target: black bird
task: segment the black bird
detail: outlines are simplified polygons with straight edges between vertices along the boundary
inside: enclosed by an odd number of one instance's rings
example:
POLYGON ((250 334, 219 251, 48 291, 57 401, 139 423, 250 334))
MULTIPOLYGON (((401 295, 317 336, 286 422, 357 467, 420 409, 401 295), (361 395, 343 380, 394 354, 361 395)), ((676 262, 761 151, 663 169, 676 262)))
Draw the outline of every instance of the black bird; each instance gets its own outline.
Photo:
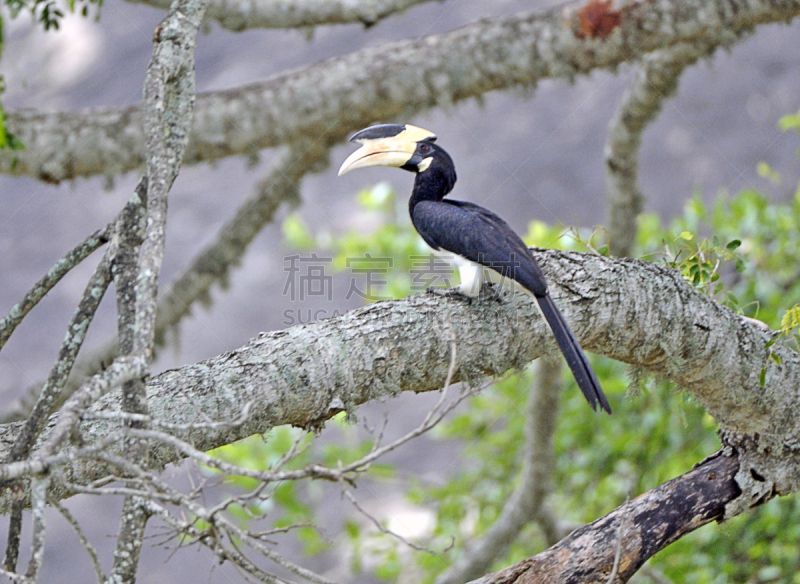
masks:
POLYGON ((507 283, 509 278, 535 297, 579 386, 590 405, 596 410, 598 406, 610 414, 611 409, 593 370, 577 340, 550 296, 543 272, 522 240, 505 221, 490 211, 472 203, 443 198, 453 189, 456 179, 454 163, 448 153, 435 143, 436 135, 424 129, 410 125, 385 124, 367 128, 356 133, 350 140, 363 144, 340 167, 339 176, 354 169, 372 166, 393 166, 416 173, 415 183, 409 203, 409 210, 413 224, 426 243, 435 250, 444 250, 454 255, 461 279, 459 293, 471 298, 479 295, 485 270, 491 280, 507 283))

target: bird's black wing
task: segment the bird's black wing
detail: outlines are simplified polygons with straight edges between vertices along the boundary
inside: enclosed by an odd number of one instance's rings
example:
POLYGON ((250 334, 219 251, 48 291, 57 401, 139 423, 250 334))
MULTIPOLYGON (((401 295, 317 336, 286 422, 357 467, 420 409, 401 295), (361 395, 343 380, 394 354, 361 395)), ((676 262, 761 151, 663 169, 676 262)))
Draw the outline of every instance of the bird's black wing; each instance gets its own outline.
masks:
POLYGON ((427 244, 436 249, 445 250, 492 269, 515 280, 534 295, 581 390, 592 408, 596 410, 598 405, 607 412, 611 413, 610 405, 583 350, 547 291, 547 284, 541 269, 520 237, 497 215, 475 204, 452 200, 437 201, 421 201, 415 205, 412 214, 412 222, 427 244))
POLYGON ((453 200, 419 202, 413 209, 412 220, 416 228, 427 244, 436 249, 442 249, 494 270, 504 276, 513 279, 537 297, 547 295, 547 283, 540 268, 522 240, 505 221, 495 214, 475 204, 453 200))

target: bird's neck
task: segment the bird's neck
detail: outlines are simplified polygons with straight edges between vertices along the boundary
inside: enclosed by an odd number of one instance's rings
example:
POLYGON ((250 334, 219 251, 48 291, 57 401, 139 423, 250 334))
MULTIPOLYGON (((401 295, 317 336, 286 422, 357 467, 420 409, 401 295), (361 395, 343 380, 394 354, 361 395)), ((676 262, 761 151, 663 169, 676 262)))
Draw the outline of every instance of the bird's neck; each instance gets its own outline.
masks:
POLYGON ((455 178, 454 173, 449 173, 442 169, 434 168, 432 165, 429 169, 416 175, 414 186, 411 197, 409 201, 409 210, 413 215, 413 210, 417 203, 424 201, 440 201, 452 190, 455 183, 455 178))

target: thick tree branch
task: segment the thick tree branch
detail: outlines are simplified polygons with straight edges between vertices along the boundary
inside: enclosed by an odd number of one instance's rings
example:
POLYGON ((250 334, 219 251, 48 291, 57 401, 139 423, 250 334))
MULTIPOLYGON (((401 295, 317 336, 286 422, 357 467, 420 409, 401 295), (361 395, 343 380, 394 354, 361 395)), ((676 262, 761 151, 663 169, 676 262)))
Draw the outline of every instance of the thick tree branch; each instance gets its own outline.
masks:
POLYGON ((157 27, 154 35, 155 45, 144 83, 144 131, 147 138, 147 210, 146 229, 141 248, 135 292, 135 313, 136 317, 133 352, 152 358, 156 312, 156 298, 165 240, 167 195, 181 167, 191 127, 195 101, 195 64, 194 51, 196 39, 208 0, 184 0, 175 3, 171 12, 157 27))
MULTIPOLYGON (((303 28, 329 24, 341 24, 359 22, 368 27, 392 15, 402 12, 415 5, 433 0, 359 0, 355 2, 346 0, 247 0, 214 0, 208 5, 207 18, 216 20, 222 27, 234 31, 239 31, 255 28, 303 28)), ((159 8, 168 9, 170 5, 170 0, 128 0, 159 8)))
MULTIPOLYGON (((460 367, 455 380, 477 380, 523 366, 553 347, 533 301, 521 293, 503 302, 465 303, 424 294, 393 302, 380 302, 328 320, 261 335, 237 350, 157 376, 147 383, 151 417, 179 423, 238 418, 243 404, 253 402, 249 419, 235 430, 191 429, 174 434, 199 450, 207 450, 282 424, 315 427, 341 409, 408 391, 437 390, 445 380, 449 363, 449 326, 456 331, 460 367)), ((673 270, 640 261, 535 249, 557 301, 584 347, 634 365, 673 381, 692 393, 722 425, 726 439, 738 449, 744 475, 758 477, 758 484, 748 486, 741 477, 743 507, 729 510, 734 514, 769 497, 798 490, 800 472, 793 453, 800 433, 800 414, 794 392, 800 381, 800 355, 777 344, 770 349, 782 359, 777 367, 765 348, 770 336, 761 329, 694 290, 673 270), (765 368, 765 386, 759 384, 760 372, 765 368)), ((142 364, 122 359, 88 382, 53 421, 48 443, 61 441, 68 430, 62 418, 76 416, 115 384, 131 378, 142 364)), ((103 464, 88 463, 66 466, 61 472, 77 483, 92 481, 110 472, 103 464)), ((148 461, 154 470, 180 460, 173 447, 152 444, 148 461)), ((113 421, 93 419, 80 425, 86 439, 107 435, 115 425, 113 421)), ((94 406, 98 410, 119 411, 118 396, 113 393, 94 406)), ((0 426, 0 454, 19 426, 0 426)), ((0 513, 9 509, 10 493, 0 493, 0 513)), ((53 497, 68 494, 53 481, 53 497)))
MULTIPOLYGON (((560 7, 541 13, 485 20, 442 34, 386 44, 285 73, 259 84, 203 95, 197 101, 194 130, 183 161, 192 164, 284 144, 302 137, 332 144, 349 132, 376 120, 407 119, 416 113, 510 87, 534 85, 543 78, 570 78, 600 68, 614 68, 645 53, 686 42, 719 45, 744 34, 759 24, 786 21, 800 14, 800 0, 689 0, 681 2, 679 11, 671 0, 643 0, 606 13, 603 27, 594 26, 585 6, 560 7)), ((0 154, 0 173, 32 175, 50 181, 100 174, 111 175, 139 168, 143 164, 144 138, 140 106, 115 110, 106 108, 74 113, 43 113, 19 111, 8 114, 8 127, 26 146, 26 150, 0 154)))
POLYGON ((738 487, 734 479, 739 465, 736 456, 720 455, 702 462, 697 468, 657 487, 624 504, 604 517, 578 529, 556 545, 545 551, 496 573, 483 576, 469 584, 565 584, 579 581, 584 584, 606 584, 612 572, 612 567, 617 550, 621 552, 617 574, 613 582, 625 582, 655 553, 690 532, 712 521, 723 519, 726 503, 738 495, 738 487))

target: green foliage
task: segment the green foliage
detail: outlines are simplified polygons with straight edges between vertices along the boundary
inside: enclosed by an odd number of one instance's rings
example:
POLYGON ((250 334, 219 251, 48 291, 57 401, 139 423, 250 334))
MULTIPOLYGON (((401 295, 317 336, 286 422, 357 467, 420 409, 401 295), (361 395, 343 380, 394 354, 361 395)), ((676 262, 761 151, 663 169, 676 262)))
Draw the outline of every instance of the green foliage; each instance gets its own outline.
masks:
MULTIPOLYGON (((64 16, 63 8, 54 0, 5 0, 5 4, 12 18, 16 18, 21 12, 29 12, 34 21, 39 22, 46 31, 59 29, 61 20, 64 16)), ((23 143, 12 133, 8 129, 6 125, 7 116, 3 107, 0 102, 0 150, 19 150, 24 149, 23 143)), ((68 0, 68 8, 71 13, 79 12, 83 17, 89 16, 89 6, 94 4, 99 8, 104 0, 76 0, 68 0)), ((4 19, 0 14, 0 55, 4 45, 4 19)), ((5 78, 0 74, 0 96, 5 91, 5 78)), ((11 165, 16 166, 18 160, 14 159, 11 165)))
MULTIPOLYGON (((746 268, 743 256, 737 251, 741 244, 740 239, 732 239, 724 243, 716 234, 709 239, 699 238, 691 231, 684 230, 674 237, 668 232, 662 235, 662 244, 664 251, 654 255, 660 258, 667 265, 679 271, 688 282, 705 294, 734 309, 739 309, 738 298, 726 288, 721 278, 723 270, 732 264, 737 272, 741 272, 746 268)), ((695 212, 698 207, 704 209, 699 199, 693 199, 689 205, 695 212)))
MULTIPOLYGON (((225 510, 243 525, 269 516, 274 528, 285 528, 298 525, 295 531, 307 554, 314 554, 327 549, 328 545, 322 538, 317 530, 309 526, 313 524, 314 507, 310 504, 305 482, 285 481, 268 487, 261 497, 252 499, 248 506, 231 505, 225 510)), ((298 454, 286 462, 283 468, 288 470, 302 468, 310 463, 309 450, 312 436, 296 428, 282 426, 273 429, 264 436, 254 436, 214 450, 208 453, 217 459, 251 469, 270 469, 283 462, 284 455, 295 447, 298 454)), ((260 486, 259 481, 245 476, 224 475, 224 483, 241 492, 250 492, 260 486)), ((205 468, 209 474, 220 474, 215 469, 205 468)))
MULTIPOLYGON (((20 150, 24 149, 24 145, 22 143, 16 136, 7 129, 6 124, 7 116, 3 108, 2 103, 0 103, 0 150, 20 150)), ((4 81, 2 76, 0 74, 0 94, 2 94, 4 87, 4 81)))
POLYGON ((104 0, 67 0, 67 7, 61 6, 54 0, 6 0, 5 3, 10 13, 12 18, 16 18, 21 12, 29 12, 34 20, 40 23, 45 31, 58 30, 62 19, 65 15, 64 11, 65 7, 71 13, 78 13, 85 17, 89 16, 89 7, 93 4, 99 8, 104 0))
POLYGON ((705 205, 698 195, 687 203, 683 215, 673 220, 668 228, 662 228, 657 217, 650 215, 641 217, 638 237, 640 249, 652 251, 644 257, 654 261, 663 261, 681 271, 685 278, 704 292, 747 315, 764 321, 774 328, 780 328, 781 319, 788 307, 785 300, 800 297, 800 192, 789 203, 771 202, 767 196, 754 190, 746 190, 735 196, 723 193, 710 205, 705 205), (711 238, 703 239, 697 234, 712 233, 711 238))

